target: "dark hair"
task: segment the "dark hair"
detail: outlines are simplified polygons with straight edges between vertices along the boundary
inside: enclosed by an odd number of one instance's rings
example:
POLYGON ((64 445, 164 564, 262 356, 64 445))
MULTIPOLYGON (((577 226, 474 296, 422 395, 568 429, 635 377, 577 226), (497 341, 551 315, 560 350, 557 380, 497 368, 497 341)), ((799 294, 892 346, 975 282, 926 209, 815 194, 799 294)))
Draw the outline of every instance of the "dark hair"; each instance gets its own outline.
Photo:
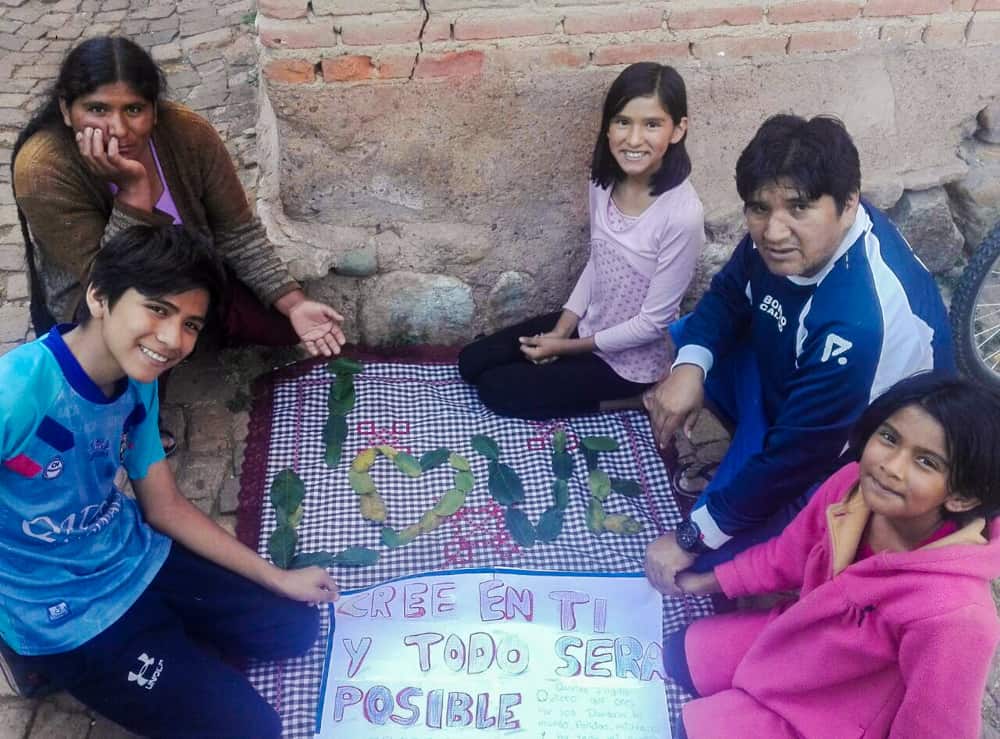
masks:
MULTIPOLYGON (((58 76, 48 94, 48 98, 18 135, 11 155, 11 172, 21 147, 36 133, 49 128, 62 131, 65 127, 60 106, 61 99, 69 106, 77 98, 92 93, 103 85, 124 82, 146 100, 157 104, 166 88, 164 75, 148 53, 132 41, 122 37, 99 36, 85 40, 68 52, 61 65, 58 76)), ((24 243, 30 283, 31 301, 31 316, 36 334, 40 335, 49 329, 55 320, 48 311, 34 256, 34 247, 24 214, 18 206, 17 211, 24 243)), ((15 187, 13 176, 10 187, 15 187)))
MULTIPOLYGON (((591 167, 591 181, 603 188, 608 188, 612 183, 624 180, 625 174, 613 157, 609 145, 607 135, 612 118, 616 115, 634 98, 655 95, 676 126, 688 115, 685 83, 678 72, 671 67, 652 62, 639 62, 631 65, 621 72, 609 89, 604 102, 601 126, 594 149, 591 167)), ((681 183, 691 173, 691 162, 685 147, 686 131, 679 142, 669 146, 659 169, 651 178, 650 189, 652 195, 660 195, 681 183)))
MULTIPOLYGON (((90 269, 87 284, 107 299, 109 309, 113 309, 116 303, 128 289, 134 289, 147 298, 157 298, 201 288, 209 293, 211 310, 207 319, 219 312, 227 281, 225 270, 217 253, 209 241, 179 225, 154 226, 138 225, 123 230, 110 239, 97 254, 90 269)), ((86 323, 90 316, 87 310, 82 311, 81 322, 86 323)))
POLYGON ((1000 512, 1000 394, 986 388, 938 371, 921 373, 900 381, 873 402, 857 421, 851 432, 848 455, 857 461, 869 439, 890 416, 908 406, 917 406, 937 421, 943 429, 950 463, 948 477, 949 492, 964 498, 977 498, 981 504, 974 509, 957 515, 943 510, 944 516, 965 521, 982 516, 989 518, 1000 512))
POLYGON ((762 124, 741 154, 736 164, 736 185, 741 198, 746 204, 762 187, 786 181, 810 201, 829 194, 835 202, 838 215, 842 213, 849 197, 860 191, 861 181, 859 154, 842 122, 833 116, 817 116, 809 120, 793 115, 781 114, 770 117, 762 124))

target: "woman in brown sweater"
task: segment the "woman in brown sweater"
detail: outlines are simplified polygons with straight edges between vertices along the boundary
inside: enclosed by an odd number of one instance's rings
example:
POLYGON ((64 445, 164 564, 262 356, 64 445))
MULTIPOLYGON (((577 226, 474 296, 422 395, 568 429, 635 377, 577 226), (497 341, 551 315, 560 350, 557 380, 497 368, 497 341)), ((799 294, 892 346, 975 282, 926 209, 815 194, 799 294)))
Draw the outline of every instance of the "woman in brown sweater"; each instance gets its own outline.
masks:
POLYGON ((179 223, 210 238, 229 269, 231 287, 221 319, 226 340, 232 344, 290 345, 301 341, 312 355, 336 355, 345 339, 341 327, 343 317, 330 306, 307 298, 275 253, 258 218, 253 213, 224 144, 209 122, 182 106, 161 100, 164 76, 148 54, 136 44, 122 37, 98 37, 85 40, 67 54, 48 99, 17 138, 12 158, 14 192, 25 243, 31 290, 31 317, 38 336, 56 323, 71 321, 80 304, 85 278, 96 252, 115 234, 132 225, 179 223))

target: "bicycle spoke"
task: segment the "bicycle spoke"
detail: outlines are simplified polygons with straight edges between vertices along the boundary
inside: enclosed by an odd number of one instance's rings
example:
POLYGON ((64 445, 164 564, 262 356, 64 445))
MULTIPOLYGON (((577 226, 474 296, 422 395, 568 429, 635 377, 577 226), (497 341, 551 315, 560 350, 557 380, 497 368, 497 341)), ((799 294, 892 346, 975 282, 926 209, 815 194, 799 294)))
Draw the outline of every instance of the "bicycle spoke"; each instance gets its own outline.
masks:
POLYGON ((995 326, 975 334, 977 339, 981 334, 992 330, 992 333, 988 336, 981 342, 977 344, 977 348, 981 349, 995 337, 1000 335, 1000 326, 995 326))

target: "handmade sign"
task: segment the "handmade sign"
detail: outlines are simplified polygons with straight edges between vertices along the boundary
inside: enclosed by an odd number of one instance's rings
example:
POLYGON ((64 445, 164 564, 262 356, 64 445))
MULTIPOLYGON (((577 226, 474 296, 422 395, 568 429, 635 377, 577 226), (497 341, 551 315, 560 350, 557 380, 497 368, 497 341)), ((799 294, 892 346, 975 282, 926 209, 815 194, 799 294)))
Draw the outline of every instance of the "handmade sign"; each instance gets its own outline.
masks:
POLYGON ((323 684, 317 716, 316 736, 322 739, 349 736, 389 739, 419 737, 467 737, 506 733, 543 739, 658 739, 671 736, 662 673, 661 598, 641 575, 559 574, 499 569, 481 569, 419 575, 344 594, 334 609, 334 627, 328 638, 323 684))

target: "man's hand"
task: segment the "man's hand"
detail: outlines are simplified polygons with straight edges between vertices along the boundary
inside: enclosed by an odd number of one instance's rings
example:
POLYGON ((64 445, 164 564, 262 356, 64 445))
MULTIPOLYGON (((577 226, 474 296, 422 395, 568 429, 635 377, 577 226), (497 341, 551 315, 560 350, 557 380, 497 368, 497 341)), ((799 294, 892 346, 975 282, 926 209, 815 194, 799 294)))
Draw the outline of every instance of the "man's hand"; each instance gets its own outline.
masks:
POLYGON ((665 595, 678 596, 684 594, 676 582, 677 574, 688 568, 696 560, 696 555, 685 551, 677 544, 674 532, 669 532, 651 542, 646 549, 645 562, 645 573, 649 581, 654 588, 665 595))
POLYGON ((290 570, 279 570, 272 588, 277 593, 292 600, 311 603, 322 603, 336 601, 339 597, 339 588, 333 577, 329 575, 325 569, 317 566, 312 566, 306 568, 290 570))
POLYGON ((327 357, 338 354, 346 340, 341 325, 344 319, 342 315, 328 305, 305 298, 289 309, 287 315, 294 329, 308 352, 313 356, 323 355, 327 357))
POLYGON ((654 435, 660 447, 665 448, 672 444, 674 432, 683 424, 685 433, 690 434, 696 422, 704 401, 704 373, 699 366, 691 364, 681 364, 674 368, 668 377, 657 385, 644 393, 643 402, 649 414, 654 435))

